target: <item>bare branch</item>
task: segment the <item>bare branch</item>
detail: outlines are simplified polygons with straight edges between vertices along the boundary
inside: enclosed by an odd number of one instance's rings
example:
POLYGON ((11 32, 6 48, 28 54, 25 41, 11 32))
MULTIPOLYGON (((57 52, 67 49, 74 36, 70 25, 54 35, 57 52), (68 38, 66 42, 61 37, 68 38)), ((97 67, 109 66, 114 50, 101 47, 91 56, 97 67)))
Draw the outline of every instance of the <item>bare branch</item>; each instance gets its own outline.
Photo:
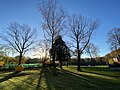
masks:
MULTIPOLYGON (((53 43, 55 40, 55 39, 60 33, 63 29, 65 17, 66 17, 65 13, 63 9, 64 8, 59 7, 56 0, 41 0, 40 4, 39 5, 39 10, 44 20, 43 23, 42 28, 43 26, 43 30, 45 30, 44 37, 45 35, 46 40, 50 40, 49 41, 51 40, 52 45, 51 46, 53 50, 53 43), (47 33, 47 37, 46 35, 47 33)), ((53 57, 55 57, 53 54, 52 62, 53 60, 52 64, 53 62, 53 66, 55 69, 55 58, 53 57)))
POLYGON ((78 72, 80 69, 80 57, 83 52, 89 43, 92 35, 94 31, 98 28, 99 24, 96 19, 95 21, 92 20, 88 21, 86 18, 80 15, 72 15, 74 16, 69 16, 68 19, 68 23, 67 28, 69 31, 69 36, 73 39, 76 44, 77 53, 78 63, 78 72))
POLYGON ((110 46, 112 51, 113 50, 118 50, 116 49, 120 48, 120 28, 114 28, 108 32, 107 35, 107 42, 110 46))
POLYGON ((2 35, 2 39, 7 43, 14 49, 19 53, 20 53, 20 58, 19 62, 20 60, 19 65, 21 61, 21 59, 23 54, 31 48, 30 46, 33 44, 34 44, 35 40, 36 33, 35 35, 36 32, 34 28, 33 30, 30 28, 31 27, 25 24, 21 25, 16 22, 12 22, 14 23, 10 23, 6 29, 4 35, 2 35))

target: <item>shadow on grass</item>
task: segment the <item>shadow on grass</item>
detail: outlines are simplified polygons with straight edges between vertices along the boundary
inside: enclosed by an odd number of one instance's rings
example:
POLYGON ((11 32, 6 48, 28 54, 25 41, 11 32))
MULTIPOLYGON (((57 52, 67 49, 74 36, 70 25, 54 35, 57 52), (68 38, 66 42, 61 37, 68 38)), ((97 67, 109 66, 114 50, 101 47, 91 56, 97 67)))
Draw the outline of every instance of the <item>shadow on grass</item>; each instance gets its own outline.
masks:
POLYGON ((43 67, 41 71, 39 74, 38 82, 37 83, 36 90, 41 90, 42 86, 41 88, 41 80, 43 71, 43 67))
POLYGON ((57 76, 53 76, 51 73, 51 71, 43 72, 45 77, 48 88, 48 90, 84 90, 89 88, 89 90, 91 89, 91 90, 99 88, 93 83, 89 83, 88 81, 90 80, 86 78, 84 78, 81 76, 77 76, 74 74, 67 72, 69 71, 59 70, 57 68, 57 76))
POLYGON ((2 78, 0 79, 0 83, 8 80, 14 77, 25 76, 26 75, 30 75, 32 73, 28 73, 18 72, 13 72, 13 73, 6 75, 2 78))
POLYGON ((108 67, 82 67, 82 72, 94 74, 106 76, 116 78, 120 78, 120 71, 116 70, 112 70, 108 67))
POLYGON ((25 70, 19 73, 15 72, 7 72, 1 73, 0 84, 0 90, 41 90, 41 84, 42 70, 40 67, 39 69, 25 70))
POLYGON ((81 71, 87 73, 100 75, 105 76, 107 76, 113 78, 120 78, 120 75, 119 75, 107 74, 111 72, 112 72, 112 73, 116 71, 111 71, 107 73, 96 72, 88 71, 81 71))
POLYGON ((48 90, 87 90, 87 89, 91 90, 95 89, 93 90, 104 89, 112 89, 119 90, 120 88, 120 82, 111 81, 105 78, 101 78, 96 76, 85 75, 83 74, 79 74, 65 70, 61 70, 57 69, 57 74, 58 74, 57 76, 53 76, 51 73, 51 71, 43 71, 46 81, 48 88, 48 90))
MULTIPOLYGON (((80 73, 72 72, 74 71, 62 70, 56 69, 57 73, 57 75, 55 76, 52 75, 52 69, 46 68, 44 68, 37 71, 32 71, 35 73, 33 73, 29 71, 28 70, 25 74, 24 72, 20 73, 15 73, 15 72, 10 74, 10 75, 3 77, 5 78, 0 79, 0 82, 4 82, 4 81, 8 80, 8 85, 4 86, 6 83, 6 82, 0 85, 4 85, 2 86, 0 88, 1 89, 8 86, 9 85, 8 89, 5 88, 5 90, 95 90, 102 89, 100 90, 111 89, 120 90, 120 82, 116 82, 110 81, 106 79, 102 78, 104 79, 99 78, 99 77, 87 75, 82 72, 82 74, 80 73), (18 77, 16 76, 22 76, 24 77, 18 77), (23 76, 24 75, 26 75, 28 76, 23 76), (14 78, 11 77, 15 77, 16 78, 14 78), (10 86, 11 88, 11 89, 9 88, 10 86), (13 78, 12 79, 11 79, 9 78, 13 78), (30 74, 28 75, 26 74, 30 74)), ((87 73, 86 71, 85 73, 87 73)))
POLYGON ((1 79, 0 78, 0 83, 5 81, 9 79, 18 75, 18 72, 14 72, 6 76, 1 79))

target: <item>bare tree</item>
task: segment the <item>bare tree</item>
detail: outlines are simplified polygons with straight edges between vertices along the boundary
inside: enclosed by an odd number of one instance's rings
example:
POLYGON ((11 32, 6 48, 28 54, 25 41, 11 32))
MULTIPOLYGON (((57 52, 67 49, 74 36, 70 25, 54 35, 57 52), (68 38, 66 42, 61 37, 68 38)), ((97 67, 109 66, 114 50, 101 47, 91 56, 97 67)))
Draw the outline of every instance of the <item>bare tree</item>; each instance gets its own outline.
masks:
POLYGON ((1 43, 0 48, 0 52, 7 57, 7 56, 10 57, 9 55, 11 55, 13 57, 16 52, 14 49, 8 46, 3 44, 3 46, 1 43))
POLYGON ((86 48, 85 51, 86 53, 90 55, 91 61, 93 57, 94 58, 95 58, 99 56, 98 53, 100 52, 98 46, 93 43, 89 43, 86 48))
POLYGON ((59 35, 60 31, 63 30, 63 25, 65 17, 66 17, 65 12, 62 7, 58 6, 57 2, 55 1, 57 0, 42 0, 39 5, 39 10, 43 18, 44 19, 43 24, 42 26, 44 31, 44 35, 47 40, 51 41, 52 45, 51 44, 53 54, 52 55, 52 64, 54 69, 56 68, 55 65, 55 57, 53 47, 53 43, 55 39, 56 36, 59 35))
POLYGON ((80 15, 76 16, 78 15, 72 15, 74 16, 69 16, 68 19, 68 23, 67 28, 69 31, 69 35, 76 44, 75 47, 77 50, 77 55, 78 63, 77 67, 78 65, 77 70, 80 71, 81 71, 80 67, 80 63, 81 55, 86 47, 90 41, 91 37, 93 33, 98 27, 99 25, 97 20, 88 20, 84 17, 80 15))
POLYGON ((42 59, 43 67, 44 65, 48 59, 50 55, 49 54, 50 46, 50 42, 46 40, 40 40, 40 41, 34 49, 36 51, 34 52, 38 54, 34 54, 41 57, 40 58, 42 59))
POLYGON ((28 24, 23 24, 21 25, 16 22, 12 22, 14 23, 10 23, 7 27, 6 29, 5 27, 4 34, 2 34, 2 39, 7 43, 8 43, 9 46, 11 46, 11 48, 15 49, 20 55, 18 65, 22 64, 21 63, 22 57, 25 53, 27 51, 31 49, 31 47, 30 46, 34 44, 35 40, 36 33, 35 35, 36 31, 36 29, 31 29, 30 26, 26 25, 28 24))
MULTIPOLYGON (((107 35, 107 42, 110 46, 111 50, 118 50, 120 47, 120 28, 114 28, 108 32, 107 35)), ((119 54, 118 52, 118 56, 120 57, 119 54)))

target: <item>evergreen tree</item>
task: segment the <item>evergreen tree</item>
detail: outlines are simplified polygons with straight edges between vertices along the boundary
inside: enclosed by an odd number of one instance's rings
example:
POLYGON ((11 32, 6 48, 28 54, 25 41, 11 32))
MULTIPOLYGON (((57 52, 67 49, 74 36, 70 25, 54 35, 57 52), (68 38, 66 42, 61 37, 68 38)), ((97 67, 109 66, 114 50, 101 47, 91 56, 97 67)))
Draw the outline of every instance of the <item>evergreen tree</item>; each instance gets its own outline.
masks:
MULTIPOLYGON (((55 60, 58 61, 59 61, 60 67, 62 70, 62 63, 63 61, 67 61, 67 65, 68 65, 68 61, 70 58, 70 56, 69 49, 64 41, 63 41, 61 36, 59 36, 61 35, 57 36, 54 42, 53 46, 53 50, 55 54, 55 60)), ((52 56, 52 53, 51 54, 52 56)))

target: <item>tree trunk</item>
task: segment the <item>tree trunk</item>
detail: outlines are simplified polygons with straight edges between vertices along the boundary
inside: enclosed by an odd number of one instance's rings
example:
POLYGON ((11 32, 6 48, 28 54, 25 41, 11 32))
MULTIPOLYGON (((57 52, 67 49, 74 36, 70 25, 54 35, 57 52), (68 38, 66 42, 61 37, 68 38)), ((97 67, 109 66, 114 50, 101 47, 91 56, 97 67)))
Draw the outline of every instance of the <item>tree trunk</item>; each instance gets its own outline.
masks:
POLYGON ((20 65, 22 60, 22 53, 20 53, 18 65, 20 65))
POLYGON ((56 68, 55 65, 55 53, 53 44, 54 40, 54 38, 53 40, 54 35, 52 35, 52 65, 54 69, 56 68))
POLYGON ((62 69, 62 60, 59 60, 60 65, 60 69, 62 69))
POLYGON ((42 57, 42 62, 43 68, 45 65, 45 63, 43 58, 42 57))
POLYGON ((80 58, 81 54, 80 56, 79 44, 77 40, 77 49, 78 57, 77 55, 78 62, 77 71, 81 71, 80 66, 80 60, 81 56, 80 58))
POLYGON ((52 66, 52 61, 50 56, 50 69, 52 66))
POLYGON ((67 64, 66 64, 68 68, 68 59, 67 61, 67 64))
POLYGON ((55 53, 53 44, 54 40, 52 35, 52 63, 53 71, 53 75, 54 75, 58 74, 56 72, 55 59, 55 53))
POLYGON ((81 56, 79 52, 78 54, 78 64, 77 71, 81 71, 80 65, 80 61, 81 57, 79 56, 81 56))
POLYGON ((54 70, 56 68, 55 63, 55 51, 52 58, 52 63, 54 70))

